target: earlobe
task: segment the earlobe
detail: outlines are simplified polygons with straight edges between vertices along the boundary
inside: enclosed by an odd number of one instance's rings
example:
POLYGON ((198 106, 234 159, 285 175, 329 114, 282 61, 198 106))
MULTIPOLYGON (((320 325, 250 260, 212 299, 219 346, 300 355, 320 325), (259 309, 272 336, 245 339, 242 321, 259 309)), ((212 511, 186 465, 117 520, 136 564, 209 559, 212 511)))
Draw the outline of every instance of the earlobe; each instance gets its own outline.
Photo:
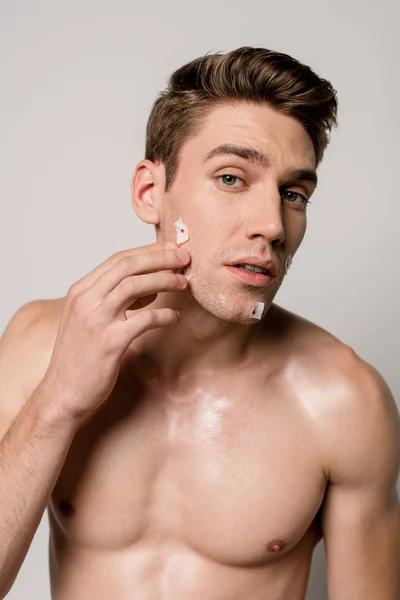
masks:
POLYGON ((159 208, 159 204, 157 200, 158 189, 159 185, 157 181, 156 165, 148 160, 143 160, 137 166, 134 174, 131 180, 131 199, 133 208, 140 219, 144 222, 149 224, 158 225, 160 221, 159 208))

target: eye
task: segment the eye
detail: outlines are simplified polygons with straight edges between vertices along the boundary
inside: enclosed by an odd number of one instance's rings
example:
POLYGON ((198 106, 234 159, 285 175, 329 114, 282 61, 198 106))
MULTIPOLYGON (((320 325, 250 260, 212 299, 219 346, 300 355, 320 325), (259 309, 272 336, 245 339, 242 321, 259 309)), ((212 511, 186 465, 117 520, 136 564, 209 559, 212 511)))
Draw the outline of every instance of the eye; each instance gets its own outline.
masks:
POLYGON ((288 190, 284 190, 286 191, 283 191, 282 196, 286 195, 286 199, 290 202, 294 204, 303 204, 305 205, 310 202, 306 197, 306 196, 297 192, 292 191, 288 190), (296 200, 296 196, 297 198, 297 202, 292 200, 296 200))
POLYGON ((234 185, 233 184, 235 181, 241 181, 243 183, 244 183, 242 179, 241 179, 237 176, 230 174, 223 174, 225 175, 218 176, 217 179, 219 180, 225 178, 226 182, 221 182, 227 187, 239 187, 234 185))

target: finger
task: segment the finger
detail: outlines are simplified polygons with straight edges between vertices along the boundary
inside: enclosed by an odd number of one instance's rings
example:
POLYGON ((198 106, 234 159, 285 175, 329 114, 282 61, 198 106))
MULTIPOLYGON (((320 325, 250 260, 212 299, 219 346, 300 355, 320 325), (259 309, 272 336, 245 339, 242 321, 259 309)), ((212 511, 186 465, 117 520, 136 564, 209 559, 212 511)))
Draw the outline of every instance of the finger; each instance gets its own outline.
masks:
POLYGON ((158 295, 158 294, 154 293, 156 294, 151 294, 147 296, 141 297, 140 297, 132 304, 126 309, 126 311, 131 310, 137 310, 146 306, 147 306, 153 302, 154 302, 158 295))
POLYGON ((71 296, 84 291, 91 287, 103 273, 109 270, 116 263, 123 258, 151 252, 173 247, 178 248, 177 244, 173 242, 158 242, 140 247, 126 249, 118 252, 112 255, 103 262, 97 266, 91 271, 75 282, 70 288, 69 292, 71 296))
POLYGON ((115 333, 115 337, 118 341, 118 345, 127 347, 138 337, 146 331, 179 323, 180 319, 179 313, 172 309, 168 308, 162 308, 158 309, 146 309, 133 315, 129 318, 122 321, 118 321, 113 324, 113 330, 115 333))
MULTIPOLYGON (((172 269, 182 268, 185 263, 181 262, 178 258, 175 250, 164 249, 156 251, 127 256, 121 259, 101 275, 97 281, 85 293, 85 299, 89 306, 95 307, 101 303, 111 291, 121 284, 126 279, 132 277, 139 277, 143 275, 159 272, 171 273, 172 269)), ((132 280, 127 286, 127 297, 134 301, 139 297, 143 295, 141 290, 147 291, 139 286, 137 296, 134 295, 134 283, 132 280)), ((150 289, 148 293, 158 293, 161 289, 150 289)))
POLYGON ((177 275, 170 272, 159 272, 155 273, 134 276, 126 278, 117 285, 105 298, 98 310, 101 310, 101 318, 108 322, 116 317, 122 320, 126 320, 125 312, 130 306, 135 305, 136 300, 142 298, 162 292, 181 291, 187 287, 187 280, 182 276, 177 275))

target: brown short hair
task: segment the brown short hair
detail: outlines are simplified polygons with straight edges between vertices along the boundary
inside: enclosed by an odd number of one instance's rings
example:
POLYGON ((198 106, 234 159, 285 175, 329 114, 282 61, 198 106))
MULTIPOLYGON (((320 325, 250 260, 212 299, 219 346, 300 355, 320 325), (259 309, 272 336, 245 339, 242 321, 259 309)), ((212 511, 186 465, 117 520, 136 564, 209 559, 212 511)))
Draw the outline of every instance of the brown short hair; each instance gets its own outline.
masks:
POLYGON ((202 120, 213 107, 224 102, 245 102, 266 103, 281 113, 296 118, 309 134, 315 150, 316 166, 320 163, 329 141, 332 127, 337 125, 337 101, 336 92, 329 81, 321 78, 309 67, 288 55, 264 48, 242 47, 224 54, 218 52, 200 57, 179 68, 170 76, 167 88, 161 92, 154 103, 147 124, 145 158, 154 162, 163 161, 166 172, 166 192, 172 184, 178 169, 179 153, 185 141, 200 129, 202 120))

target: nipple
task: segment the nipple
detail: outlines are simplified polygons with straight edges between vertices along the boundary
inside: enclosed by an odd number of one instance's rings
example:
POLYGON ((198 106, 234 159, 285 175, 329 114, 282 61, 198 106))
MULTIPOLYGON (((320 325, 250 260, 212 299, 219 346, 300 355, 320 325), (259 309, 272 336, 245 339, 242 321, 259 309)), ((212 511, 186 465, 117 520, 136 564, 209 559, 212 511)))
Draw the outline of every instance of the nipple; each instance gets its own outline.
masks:
POLYGON ((286 546, 286 542, 282 540, 272 540, 267 546, 267 551, 270 552, 279 552, 286 546))

